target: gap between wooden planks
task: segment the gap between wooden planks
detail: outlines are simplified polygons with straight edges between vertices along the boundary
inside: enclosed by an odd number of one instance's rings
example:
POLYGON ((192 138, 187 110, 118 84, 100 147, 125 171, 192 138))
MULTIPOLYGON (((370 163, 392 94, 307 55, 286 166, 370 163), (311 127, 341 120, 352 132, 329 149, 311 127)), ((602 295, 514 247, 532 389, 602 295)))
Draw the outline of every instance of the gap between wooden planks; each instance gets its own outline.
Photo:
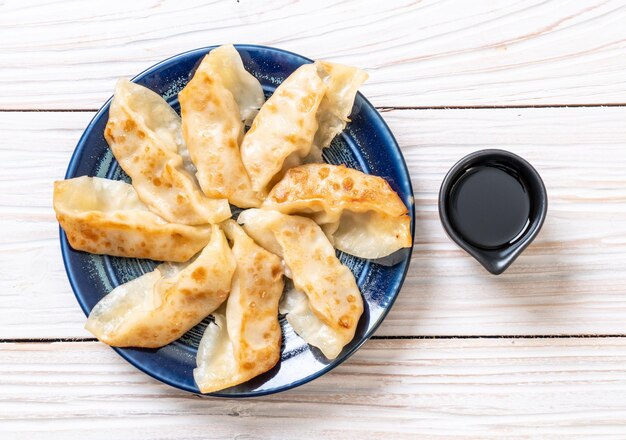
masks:
MULTIPOLYGON (((445 110, 394 110, 383 114, 397 138, 410 169, 415 193, 417 222, 414 256, 407 278, 398 300, 377 335, 381 337, 543 335, 624 335, 626 268, 626 182, 623 171, 626 167, 626 107, 587 107, 579 108, 471 109, 445 110), (488 274, 446 237, 438 221, 436 200, 440 182, 451 165, 462 156, 479 148, 501 147, 523 155, 540 171, 548 188, 550 203, 547 223, 536 241, 504 275, 495 277, 488 274)), ((0 241, 0 253, 4 261, 0 268, 0 340, 91 337, 83 330, 84 318, 71 292, 62 263, 58 242, 58 229, 51 206, 51 182, 63 176, 75 144, 94 112, 0 112, 0 136, 10 141, 0 146, 0 160, 6 169, 0 183, 0 211, 6 230, 0 241)))
MULTIPOLYGON (((620 107, 626 107, 626 103, 609 103, 607 104, 553 104, 521 105, 495 105, 473 106, 393 106, 375 107, 379 113, 384 113, 397 110, 485 110, 508 109, 548 108, 597 108, 620 107)), ((42 109, 19 109, 15 110, 9 109, 0 109, 0 113, 73 113, 96 112, 100 109, 98 108, 70 109, 40 108, 42 109)))

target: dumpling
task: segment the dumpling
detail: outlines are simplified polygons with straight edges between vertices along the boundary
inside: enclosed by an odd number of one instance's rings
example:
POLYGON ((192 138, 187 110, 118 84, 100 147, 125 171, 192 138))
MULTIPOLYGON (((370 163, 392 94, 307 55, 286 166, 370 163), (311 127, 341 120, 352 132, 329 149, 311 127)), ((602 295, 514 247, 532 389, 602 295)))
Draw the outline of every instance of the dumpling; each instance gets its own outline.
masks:
POLYGON ((327 87, 319 76, 315 65, 310 64, 302 66, 285 79, 263 106, 254 120, 251 127, 244 137, 241 147, 241 153, 243 162, 252 182, 253 191, 264 193, 274 176, 280 172, 285 162, 294 159, 298 161, 309 154, 318 125, 316 118, 316 113, 326 91, 327 87))
POLYGON ((265 100, 261 84, 245 70, 240 56, 232 45, 226 45, 212 50, 202 61, 191 80, 179 94, 182 118, 182 133, 193 162, 197 170, 196 177, 204 193, 210 198, 227 198, 231 204, 241 207, 258 207, 261 201, 252 189, 249 177, 243 165, 239 148, 244 132, 244 121, 251 121, 265 100))
POLYGON ((210 70, 207 73, 214 74, 218 74, 223 86, 230 91, 236 102, 240 114, 240 118, 246 125, 250 125, 265 101, 264 93, 260 82, 251 74, 245 69, 241 57, 238 52, 232 44, 228 44, 219 47, 212 50, 203 62, 209 57, 210 70))
POLYGON ((275 211, 256 209, 249 209, 239 214, 238 223, 243 224, 246 232, 259 244, 271 252, 282 257, 287 268, 286 275, 292 278, 295 287, 307 296, 310 310, 327 328, 324 332, 328 335, 328 339, 323 341, 313 338, 306 339, 312 331, 300 335, 306 342, 319 348, 327 358, 332 359, 337 357, 345 345, 353 339, 359 319, 363 311, 363 301, 352 272, 338 260, 333 247, 322 230, 313 220, 303 217, 286 215, 275 211))
POLYGON ((312 217, 332 239, 336 248, 349 254, 363 258, 372 259, 384 257, 402 248, 412 246, 409 211, 401 199, 383 178, 366 174, 342 165, 318 164, 307 164, 289 170, 281 181, 275 185, 262 205, 264 209, 276 210, 286 214, 299 214, 312 217))
POLYGON ((139 347, 154 348, 163 346, 177 339, 215 310, 225 301, 229 293, 236 263, 223 232, 218 225, 213 225, 210 242, 193 261, 181 264, 165 263, 159 266, 155 270, 119 286, 98 302, 89 315, 85 328, 106 344, 121 347, 139 347))
POLYGON ((318 127, 311 150, 304 162, 321 162, 322 149, 328 147, 335 136, 342 132, 348 123, 358 88, 369 78, 367 73, 354 67, 323 61, 315 61, 318 73, 326 83, 328 88, 316 114, 318 127))
POLYGON ((285 80, 263 106, 243 140, 241 148, 242 159, 252 182, 252 189, 264 195, 272 184, 281 177, 287 169, 300 164, 304 161, 319 161, 321 157, 321 150, 329 145, 334 136, 344 129, 351 111, 357 89, 367 77, 366 73, 354 68, 326 62, 302 65, 285 80))
POLYGON ((341 334, 337 332, 314 314, 309 305, 309 301, 306 295, 292 284, 286 288, 282 296, 279 310, 281 314, 285 314, 287 320, 295 332, 305 341, 309 344, 319 348, 326 357, 331 358, 335 358, 340 352, 344 345, 341 334))
POLYGON ((140 201, 133 187, 124 182, 94 177, 82 177, 54 182, 54 208, 58 221, 66 233, 71 246, 77 250, 98 254, 104 254, 125 257, 146 258, 161 261, 186 262, 209 242, 211 235, 211 226, 192 226, 170 223, 148 210, 144 203, 140 201))
POLYGON ((228 221, 223 226, 229 239, 233 242, 232 251, 238 264, 233 280, 231 292, 226 305, 225 313, 214 314, 215 322, 208 326, 199 346, 197 357, 197 367, 194 371, 194 377, 202 393, 216 391, 245 382, 273 368, 280 359, 281 331, 278 319, 279 302, 283 289, 283 271, 280 259, 259 246, 233 221, 228 221))
POLYGON ((187 153, 182 139, 181 122, 177 114, 159 95, 140 85, 121 79, 117 83, 113 100, 109 110, 109 118, 105 131, 105 137, 115 157, 124 171, 131 177, 133 185, 140 199, 154 212, 168 221, 193 225, 219 222, 231 216, 227 199, 210 199, 204 195, 190 171, 190 165, 185 166, 183 158, 187 153))

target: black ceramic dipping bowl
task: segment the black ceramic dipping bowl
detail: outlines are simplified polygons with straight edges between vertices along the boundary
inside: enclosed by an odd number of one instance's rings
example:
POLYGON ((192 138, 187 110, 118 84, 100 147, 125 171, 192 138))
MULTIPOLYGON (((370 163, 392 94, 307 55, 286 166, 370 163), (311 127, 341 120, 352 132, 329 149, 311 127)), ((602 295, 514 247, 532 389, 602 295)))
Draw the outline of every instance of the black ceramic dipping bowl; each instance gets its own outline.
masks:
POLYGON ((540 230, 546 216, 548 203, 546 189, 540 176, 530 164, 519 156, 504 150, 488 149, 472 153, 462 159, 453 166, 444 179, 439 194, 439 213, 443 227, 452 240, 471 255, 492 274, 501 274, 521 253, 532 241, 540 230))

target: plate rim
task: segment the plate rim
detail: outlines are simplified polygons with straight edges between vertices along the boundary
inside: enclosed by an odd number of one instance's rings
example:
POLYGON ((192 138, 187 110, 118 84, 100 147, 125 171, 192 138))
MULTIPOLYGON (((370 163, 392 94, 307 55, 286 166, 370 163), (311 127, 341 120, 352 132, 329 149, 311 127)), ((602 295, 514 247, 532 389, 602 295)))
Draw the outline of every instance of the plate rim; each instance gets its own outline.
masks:
MULTIPOLYGON (((361 92, 357 92, 355 103, 357 98, 379 118, 377 122, 382 128, 381 132, 387 137, 384 143, 392 147, 390 151, 396 162, 404 172, 409 193, 410 203, 407 207, 411 218, 410 227, 412 242, 405 259, 406 263, 403 272, 397 282, 397 286, 387 305, 383 310, 379 318, 357 343, 348 351, 338 358, 321 369, 310 375, 285 385, 265 390, 232 394, 216 392, 212 393, 199 393, 183 384, 175 384, 167 378, 160 377, 142 364, 131 357, 124 348, 109 346, 130 365, 161 383, 198 396, 209 397, 241 398, 260 397, 285 391, 301 386, 318 378, 342 364, 355 353, 371 338, 390 312, 404 284, 411 262, 414 244, 415 232, 415 208, 413 187, 408 167, 399 145, 387 123, 380 113, 361 92)), ((110 96, 86 126, 75 147, 69 162, 64 179, 72 178, 79 163, 78 158, 85 149, 86 145, 86 139, 92 131, 97 120, 109 109, 113 96, 110 96)), ((85 316, 89 316, 90 311, 87 307, 69 267, 69 259, 68 255, 71 249, 64 231, 59 224, 59 236, 63 261, 67 277, 75 297, 85 316)), ((212 45, 182 52, 169 57, 147 68, 132 78, 132 83, 153 72, 176 62, 179 58, 191 55, 206 53, 221 45, 212 45)), ((296 53, 275 47, 251 44, 233 44, 237 50, 264 50, 278 52, 310 62, 314 60, 296 53)))

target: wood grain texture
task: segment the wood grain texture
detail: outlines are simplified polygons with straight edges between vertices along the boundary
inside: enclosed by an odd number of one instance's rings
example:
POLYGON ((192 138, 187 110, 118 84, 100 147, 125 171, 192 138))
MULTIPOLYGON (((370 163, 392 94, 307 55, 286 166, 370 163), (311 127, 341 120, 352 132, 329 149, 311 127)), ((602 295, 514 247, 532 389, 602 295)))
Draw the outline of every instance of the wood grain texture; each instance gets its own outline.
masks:
POLYGON ((417 222, 414 255, 410 272, 398 303, 380 334, 429 334, 436 335, 475 334, 479 335, 544 334, 625 333, 626 299, 626 224, 626 108, 600 109, 521 109, 393 112, 384 114, 402 148, 411 172, 416 203, 417 222), (441 226, 438 216, 437 199, 439 187, 448 169, 465 154, 484 148, 504 148, 520 155, 534 165, 543 178, 548 192, 549 204, 547 219, 537 239, 503 275, 496 277, 489 274, 448 239, 441 226))
POLYGON ((5 439, 109 439, 113 438, 152 439, 256 439, 299 438, 303 439, 460 438, 620 438, 626 425, 626 339, 604 339, 465 340, 370 341, 345 364, 313 382, 281 394, 253 399, 230 399, 202 398, 181 392, 159 383, 130 366, 107 347, 98 343, 19 344, 0 344, 0 432, 5 439))
POLYGON ((306 55, 354 65, 366 69, 372 77, 362 90, 377 106, 483 106, 626 103, 626 25, 626 5, 621 0, 557 1, 473 1, 471 7, 460 7, 459 2, 434 0, 381 2, 373 0, 267 1, 188 1, 183 4, 174 0, 106 1, 93 8, 90 2, 37 0, 26 1, 8 0, 0 2, 0 109, 97 109, 111 95, 116 78, 133 76, 162 59, 199 47, 230 42, 270 45, 306 55))
MULTIPOLYGON (((626 310, 626 144, 626 107, 602 108, 555 108, 391 111, 383 114, 402 147, 412 178, 416 202, 417 223, 413 261, 401 295, 377 335, 461 335, 624 334, 626 310), (440 182, 454 162, 474 150, 494 147, 506 148, 528 159, 543 176, 549 193, 549 213, 542 232, 521 257, 500 277, 491 276, 447 238, 438 220, 436 200, 440 182)), ((90 337, 83 329, 84 317, 72 295, 63 267, 58 242, 58 229, 51 206, 52 181, 63 176, 72 151, 92 113, 15 113, 0 113, 0 136, 7 141, 0 144, 0 158, 4 171, 0 181, 0 215, 6 231, 0 238, 0 338, 90 337)))
POLYGON ((506 338, 495 335, 626 334, 626 2, 619 0, 553 0, 503 1, 400 0, 392 2, 349 0, 190 1, 154 0, 92 2, 51 0, 0 0, 0 216, 4 232, 0 238, 0 439, 271 439, 556 438, 624 439, 626 429, 626 338, 506 338), (161 384, 130 366, 107 347, 97 342, 7 343, 12 340, 92 337, 83 328, 85 319, 71 291, 62 263, 52 203, 52 180, 62 178, 79 137, 94 112, 107 99, 118 77, 129 77, 170 56, 193 48, 229 42, 263 44, 365 68, 371 76, 362 92, 380 108, 403 149, 415 191, 417 223, 413 261, 403 291, 377 336, 494 335, 491 339, 372 339, 343 365, 314 382, 282 394, 247 400, 199 398, 161 384), (445 172, 463 155, 482 148, 505 148, 526 157, 544 177, 550 200, 548 218, 539 237, 503 276, 492 277, 447 238, 438 221, 436 196, 445 172), (394 110, 390 107, 492 107, 610 104, 622 107, 394 110), (13 110, 67 109, 73 112, 14 112, 13 110))

